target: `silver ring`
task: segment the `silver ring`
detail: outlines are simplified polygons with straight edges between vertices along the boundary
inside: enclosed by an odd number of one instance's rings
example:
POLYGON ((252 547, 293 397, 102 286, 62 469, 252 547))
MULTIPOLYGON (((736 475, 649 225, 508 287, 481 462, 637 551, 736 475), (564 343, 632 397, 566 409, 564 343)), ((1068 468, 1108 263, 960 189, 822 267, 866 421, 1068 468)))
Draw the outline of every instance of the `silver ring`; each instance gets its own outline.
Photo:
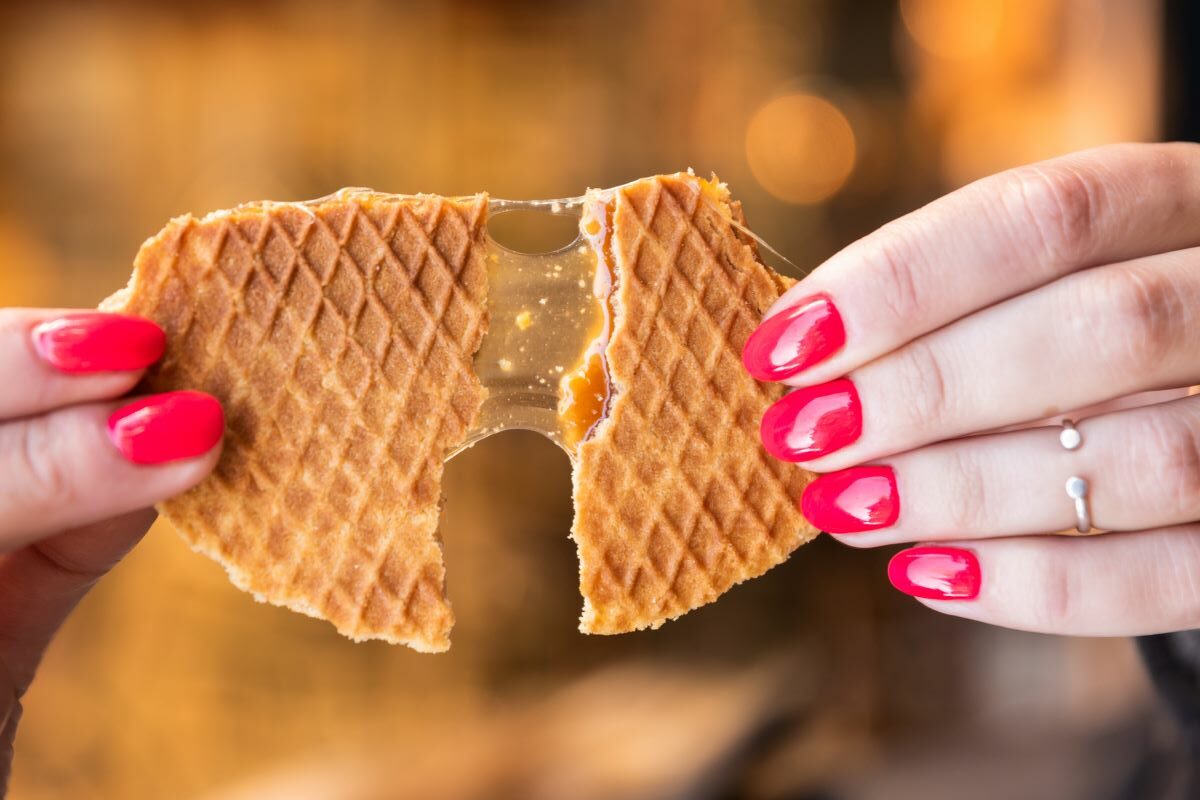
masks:
POLYGON ((1086 479, 1079 476, 1072 476, 1066 480, 1065 489, 1068 496, 1074 501, 1076 517, 1076 530, 1081 533, 1089 533, 1092 528, 1090 512, 1088 504, 1089 483, 1086 479))
MULTIPOLYGON (((1074 502, 1076 518, 1076 530, 1080 533, 1089 533, 1092 529, 1091 516, 1088 501, 1090 485, 1086 478, 1074 475, 1066 479, 1065 488, 1067 496, 1074 502)), ((1064 418, 1059 438, 1060 443, 1065 450, 1072 451, 1079 449, 1083 442, 1082 436, 1072 420, 1064 418)))

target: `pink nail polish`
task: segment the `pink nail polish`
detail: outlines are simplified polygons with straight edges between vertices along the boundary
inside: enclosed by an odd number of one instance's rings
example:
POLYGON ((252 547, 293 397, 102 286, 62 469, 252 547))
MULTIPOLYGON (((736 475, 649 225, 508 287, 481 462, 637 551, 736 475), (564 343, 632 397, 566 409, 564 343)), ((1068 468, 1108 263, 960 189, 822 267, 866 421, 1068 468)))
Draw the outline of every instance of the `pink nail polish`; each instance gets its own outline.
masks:
POLYGON ((145 465, 158 464, 200 456, 215 447, 223 435, 224 417, 220 403, 210 395, 192 391, 178 391, 140 399, 115 411, 108 420, 108 431, 111 440, 124 457, 133 463, 145 465))
POLYGON ((824 531, 837 534, 855 533, 887 527, 895 523, 899 514, 900 506, 894 471, 888 466, 863 466, 843 470, 819 476, 806 487, 801 498, 801 511, 810 523, 824 531))
POLYGON ((859 438, 862 428, 862 410, 857 391, 849 379, 840 379, 827 383, 795 390, 779 399, 766 410, 760 425, 760 435, 766 450, 778 459, 791 462, 811 460, 843 448, 859 438))
POLYGON ((827 294, 815 294, 763 321, 747 340, 743 350, 743 365, 754 378, 763 381, 779 381, 791 377, 832 355, 844 345, 846 336, 841 316, 827 294))
POLYGON ((35 350, 42 359, 59 371, 75 374, 120 371, 132 371, 146 368, 160 359, 165 349, 165 333, 152 321, 133 316, 95 312, 80 312, 46 321, 34 327, 31 333, 35 350))
POLYGON ((976 555, 969 550, 952 547, 920 546, 901 551, 892 558, 888 566, 888 578, 895 588, 911 596, 928 599, 947 600, 953 599, 968 600, 977 598, 981 583, 981 569, 976 555))

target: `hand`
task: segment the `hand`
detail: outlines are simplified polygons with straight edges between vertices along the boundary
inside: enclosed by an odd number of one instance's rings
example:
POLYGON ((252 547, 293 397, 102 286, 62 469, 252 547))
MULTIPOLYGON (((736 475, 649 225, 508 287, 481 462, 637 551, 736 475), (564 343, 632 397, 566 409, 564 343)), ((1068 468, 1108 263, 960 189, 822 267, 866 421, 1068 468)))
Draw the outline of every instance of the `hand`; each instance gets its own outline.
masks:
POLYGON ((884 227, 840 252, 785 294, 748 342, 743 359, 753 376, 799 386, 766 411, 762 423, 763 443, 773 455, 820 473, 800 501, 807 518, 848 545, 871 547, 906 542, 930 542, 898 553, 888 568, 893 585, 937 611, 1019 629, 1078 635, 1133 635, 1200 627, 1200 395, 1137 408, 1113 406, 1103 413, 1069 411, 1149 390, 1185 387, 1200 382, 1200 248, 1200 205, 1200 144, 1112 145, 982 179, 884 227), (1075 529, 1075 506, 1063 488, 1070 475, 1087 478, 1092 524, 1112 532, 1090 538, 1035 535, 1075 529), (1064 415, 1077 421, 1083 445, 1070 452, 1059 443, 1060 427, 1002 428, 1064 415))
POLYGON ((29 685, 46 645, 83 594, 138 541, 156 517, 151 504, 184 491, 200 481, 216 464, 223 427, 221 406, 206 394, 178 392, 132 400, 114 401, 136 386, 144 370, 164 353, 164 332, 147 320, 93 312, 0 309, 0 464, 0 796, 6 785, 20 708, 19 699, 29 685))

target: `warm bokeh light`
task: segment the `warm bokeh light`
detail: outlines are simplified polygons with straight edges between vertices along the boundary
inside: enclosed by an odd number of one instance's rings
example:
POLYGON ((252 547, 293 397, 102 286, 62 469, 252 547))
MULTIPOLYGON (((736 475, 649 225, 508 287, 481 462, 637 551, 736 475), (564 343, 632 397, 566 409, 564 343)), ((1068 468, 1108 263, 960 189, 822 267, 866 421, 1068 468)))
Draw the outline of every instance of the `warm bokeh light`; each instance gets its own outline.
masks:
POLYGON ((901 17, 910 35, 922 48, 939 58, 957 60, 983 56, 993 47, 1005 7, 1005 0, 900 0, 901 17))
POLYGON ((1009 167, 1111 142, 1154 138, 1159 77, 1158 55, 1154 43, 1159 14, 1157 4, 1101 0, 1055 3, 1031 0, 901 0, 899 43, 912 71, 911 104, 929 147, 936 152, 945 186, 954 187, 1009 167))
POLYGON ((52 303, 55 298, 56 273, 53 259, 46 247, 36 240, 18 222, 0 216, 0 305, 31 306, 52 303))
POLYGON ((844 185, 854 167, 856 151, 854 132, 845 115, 828 100, 812 94, 795 93, 774 98, 760 107, 749 120, 746 133, 746 156, 754 177, 773 196, 791 203, 806 204, 821 202, 834 194, 844 185))

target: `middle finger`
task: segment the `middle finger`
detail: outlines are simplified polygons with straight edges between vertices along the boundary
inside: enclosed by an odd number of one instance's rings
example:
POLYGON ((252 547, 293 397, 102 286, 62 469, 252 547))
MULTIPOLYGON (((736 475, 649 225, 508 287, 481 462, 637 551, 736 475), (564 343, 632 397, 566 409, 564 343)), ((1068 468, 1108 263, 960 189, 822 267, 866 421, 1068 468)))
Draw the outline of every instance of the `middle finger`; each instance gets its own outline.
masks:
POLYGON ((821 473, 943 440, 1060 414, 1068 410, 1149 389, 1188 385, 1200 379, 1200 364, 1195 357, 1200 335, 1190 318, 1200 306, 1200 249, 1191 249, 1088 270, 974 314, 865 365, 842 380, 796 390, 775 403, 764 415, 761 428, 765 448, 777 457, 821 473))

